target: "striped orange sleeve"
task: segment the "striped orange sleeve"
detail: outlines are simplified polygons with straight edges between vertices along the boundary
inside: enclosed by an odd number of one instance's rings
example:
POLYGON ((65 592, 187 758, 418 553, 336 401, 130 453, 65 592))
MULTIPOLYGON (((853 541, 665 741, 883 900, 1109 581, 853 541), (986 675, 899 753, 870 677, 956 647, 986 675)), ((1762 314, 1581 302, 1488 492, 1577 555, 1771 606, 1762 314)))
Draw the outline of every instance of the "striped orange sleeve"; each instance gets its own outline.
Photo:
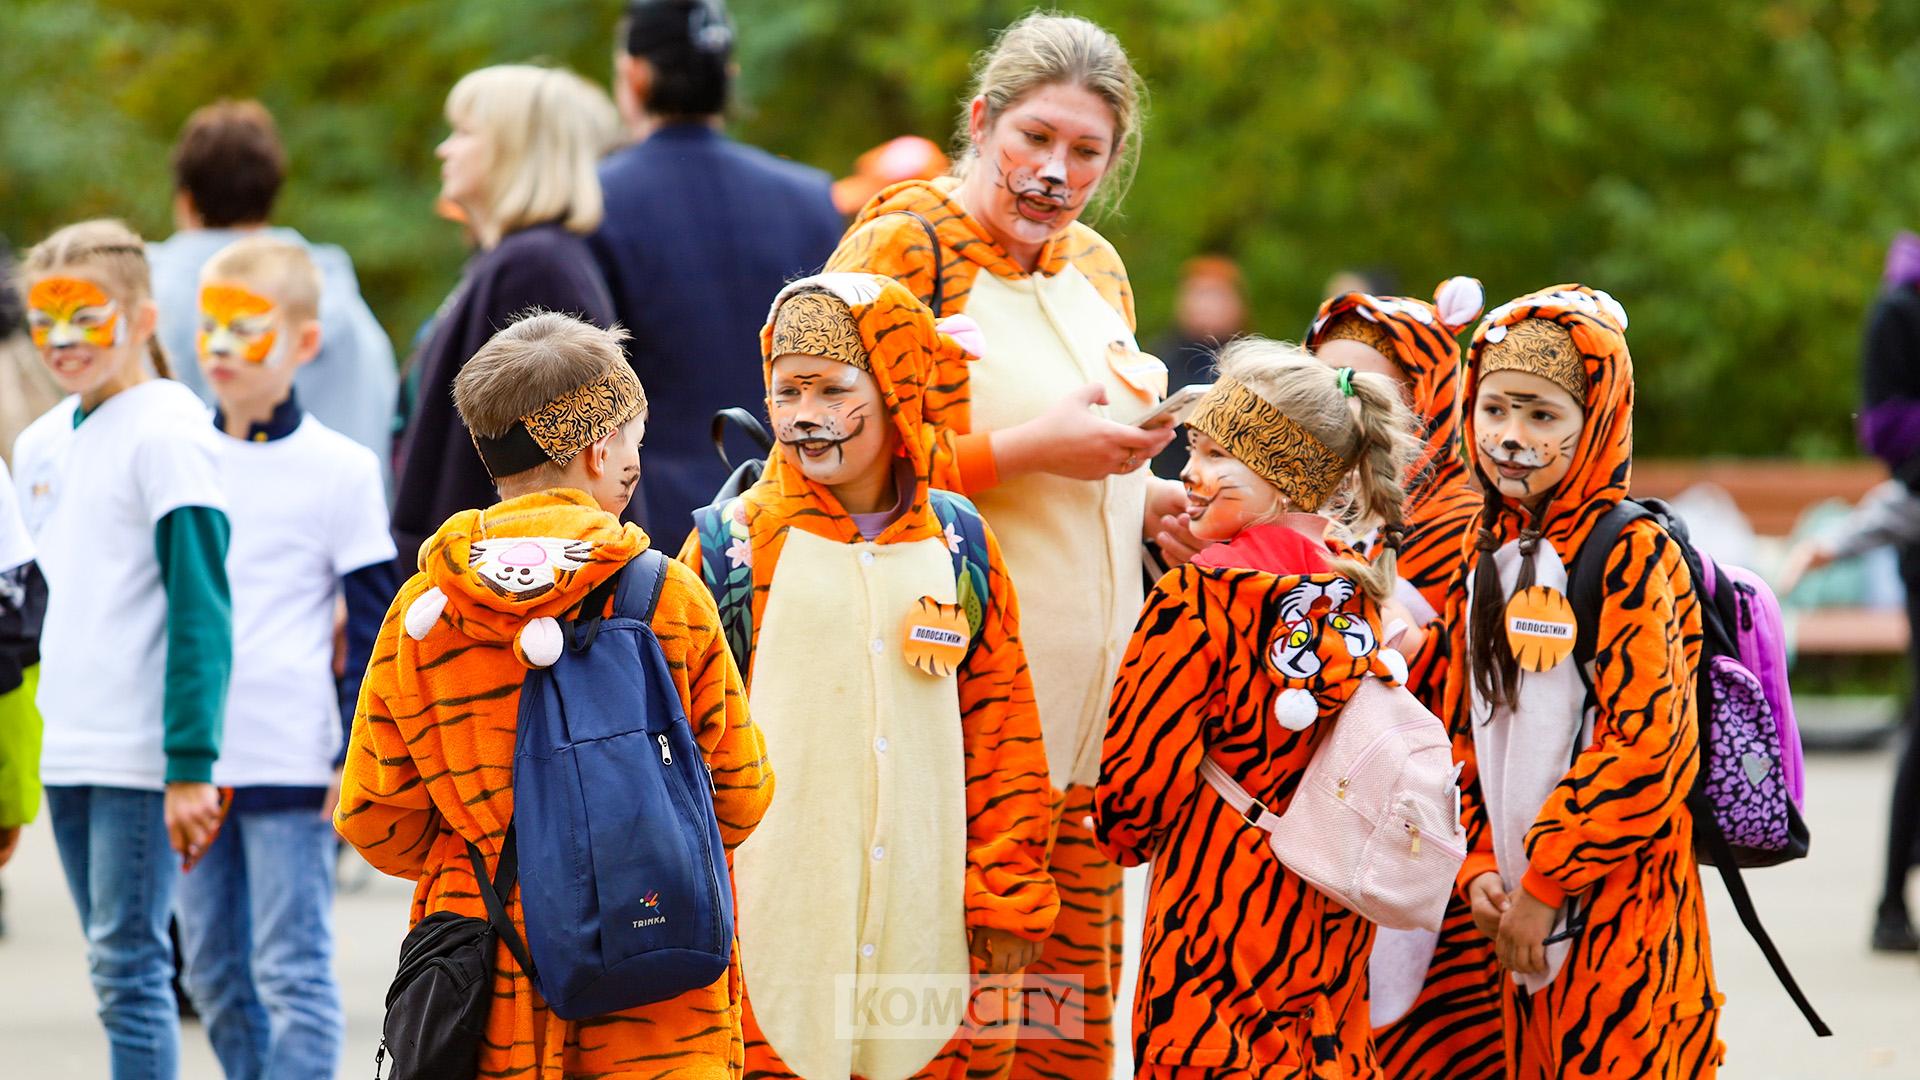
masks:
POLYGON ((689 533, 675 558, 681 563, 693 571, 696 576, 703 574, 703 565, 699 532, 697 527, 689 533))
POLYGON ((1095 839, 1100 849, 1123 866, 1140 865, 1156 856, 1170 828, 1199 786, 1198 767, 1205 752, 1204 725, 1219 686, 1220 653, 1196 605, 1204 587, 1199 571, 1187 565, 1161 578, 1145 601, 1112 690, 1099 779, 1094 795, 1095 839))
POLYGON ((953 489, 965 494, 981 492, 996 487, 1000 483, 991 442, 991 433, 985 432, 957 435, 950 432, 942 432, 942 442, 951 446, 950 456, 953 463, 953 479, 959 486, 953 489))
POLYGON ((720 628, 718 610, 697 574, 678 562, 669 562, 666 582, 652 624, 674 671, 693 733, 705 754, 713 782, 714 805, 724 844, 730 852, 746 839, 762 819, 774 795, 774 778, 762 734, 749 716, 743 683, 720 628))
POLYGON ((966 916, 969 929, 998 929, 1032 941, 1044 940, 1052 931, 1059 906, 1059 889, 1045 866, 1052 796, 1031 676, 1020 639, 1018 601, 995 535, 985 529, 990 575, 979 637, 957 674, 966 770, 968 837, 966 916))
POLYGON ((382 873, 416 880, 425 872, 425 859, 446 823, 433 804, 410 747, 396 719, 392 703, 398 697, 395 676, 397 652, 405 638, 401 628, 406 605, 424 591, 424 578, 418 578, 398 596, 379 634, 363 684, 342 773, 340 800, 333 813, 336 831, 382 873))
POLYGON ((1677 545, 1653 523, 1637 522, 1627 528, 1611 553, 1602 581, 1630 583, 1610 590, 1602 601, 1595 655, 1595 737, 1552 793, 1525 839, 1531 869, 1566 892, 1581 892, 1636 855, 1656 837, 1670 830, 1699 769, 1699 745, 1694 683, 1703 629, 1697 596, 1677 545))

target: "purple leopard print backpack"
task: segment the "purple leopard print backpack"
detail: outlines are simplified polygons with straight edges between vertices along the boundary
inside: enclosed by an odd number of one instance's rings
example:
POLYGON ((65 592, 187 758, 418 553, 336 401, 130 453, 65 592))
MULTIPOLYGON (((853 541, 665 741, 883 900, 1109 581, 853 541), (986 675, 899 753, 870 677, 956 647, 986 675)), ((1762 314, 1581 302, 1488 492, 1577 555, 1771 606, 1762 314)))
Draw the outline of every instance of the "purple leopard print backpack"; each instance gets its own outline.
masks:
POLYGON ((1829 1033, 1793 979, 1762 925, 1740 872, 1806 857, 1811 836, 1801 814, 1804 797, 1804 763, 1787 677, 1784 624, 1777 598, 1761 578, 1744 568, 1719 566, 1692 545, 1684 522, 1661 500, 1622 500, 1598 521, 1568 569, 1570 600, 1578 621, 1574 654, 1584 681, 1595 653, 1605 565, 1620 534, 1631 522, 1649 517, 1678 544, 1702 601, 1703 640, 1697 687, 1702 763, 1686 802, 1694 820, 1696 854, 1701 864, 1716 866, 1743 923, 1770 962, 1775 973, 1818 1034, 1829 1033))

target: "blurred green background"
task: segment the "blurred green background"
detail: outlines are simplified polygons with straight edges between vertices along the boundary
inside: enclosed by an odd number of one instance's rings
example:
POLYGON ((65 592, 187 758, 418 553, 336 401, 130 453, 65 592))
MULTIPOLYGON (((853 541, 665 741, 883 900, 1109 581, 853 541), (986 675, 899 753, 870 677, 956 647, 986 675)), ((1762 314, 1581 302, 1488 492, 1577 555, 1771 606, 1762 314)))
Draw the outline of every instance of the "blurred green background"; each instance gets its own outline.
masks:
MULTIPOLYGON (((1641 386, 1640 449, 1648 454, 1849 455, 1859 328, 1891 233, 1920 219, 1920 3, 1712 0, 1666 6, 1578 0, 1105 0, 1060 5, 1108 25, 1129 48, 1153 92, 1142 164, 1127 200, 1095 224, 1114 239, 1134 274, 1145 339, 1167 324, 1179 262, 1205 249, 1227 252, 1243 263, 1259 332, 1297 338, 1334 269, 1384 266, 1415 294, 1453 272, 1482 277, 1493 301, 1565 279, 1608 288, 1628 306, 1641 386)), ((0 232, 25 245, 64 221, 103 213, 124 216, 153 238, 168 231, 167 148, 188 112, 217 96, 258 96, 277 114, 294 166, 277 219, 353 253, 369 300, 402 348, 456 280, 463 253, 455 229, 432 215, 444 94, 461 73, 489 63, 543 58, 607 79, 618 2, 593 0, 0 0, 0 232)), ((950 141, 973 52, 1031 5, 973 0, 734 0, 742 75, 732 132, 840 176, 860 151, 901 132, 950 141)))

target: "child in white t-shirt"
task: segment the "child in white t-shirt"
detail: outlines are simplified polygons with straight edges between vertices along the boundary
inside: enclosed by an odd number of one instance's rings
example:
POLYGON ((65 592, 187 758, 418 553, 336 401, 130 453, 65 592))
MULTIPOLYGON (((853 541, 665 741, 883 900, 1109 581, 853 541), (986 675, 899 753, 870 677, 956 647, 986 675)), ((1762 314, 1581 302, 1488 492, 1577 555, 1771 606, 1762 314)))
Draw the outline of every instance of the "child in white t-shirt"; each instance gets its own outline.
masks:
POLYGON ((180 883, 179 910, 185 982, 227 1076, 332 1076, 337 1066, 344 1022, 332 968, 331 898, 337 838, 331 823, 345 738, 374 640, 393 595, 393 544, 377 456, 303 412, 293 389, 295 373, 320 351, 319 274, 303 246, 260 235, 237 241, 213 256, 201 273, 197 338, 200 365, 217 402, 218 462, 234 528, 227 564, 234 600, 234 665, 217 783, 234 791, 226 824, 195 871, 180 883), (339 687, 333 670, 335 610, 345 597, 349 650, 339 687))
POLYGON ((90 221, 63 228, 31 251, 21 266, 32 338, 53 378, 70 395, 21 433, 14 454, 15 485, 48 589, 36 701, 45 723, 41 768, 55 841, 88 942, 89 967, 110 1044, 113 1077, 173 1077, 177 1068, 178 1026, 167 926, 179 867, 168 848, 191 862, 202 854, 219 826, 222 804, 212 781, 231 659, 230 604, 224 565, 228 526, 205 408, 188 388, 165 377, 165 360, 152 340, 157 315, 141 238, 117 221, 90 221))

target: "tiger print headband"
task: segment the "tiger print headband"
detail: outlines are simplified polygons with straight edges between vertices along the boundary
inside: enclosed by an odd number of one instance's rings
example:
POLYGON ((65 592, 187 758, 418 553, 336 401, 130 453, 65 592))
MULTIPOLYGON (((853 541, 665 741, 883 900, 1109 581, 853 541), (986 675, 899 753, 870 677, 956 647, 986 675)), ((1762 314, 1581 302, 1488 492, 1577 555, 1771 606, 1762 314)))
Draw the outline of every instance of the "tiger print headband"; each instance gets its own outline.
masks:
POLYGON ((775 316, 769 357, 773 359, 794 354, 826 358, 870 372, 872 362, 848 303, 824 290, 798 292, 781 302, 775 316))
POLYGON ((1305 429, 1243 383, 1230 377, 1221 377, 1198 402, 1186 425, 1214 439, 1245 465, 1281 492, 1295 507, 1310 512, 1317 510, 1340 485, 1349 470, 1348 463, 1305 429))
POLYGON ((1373 348, 1387 358, 1398 362, 1398 350, 1393 337, 1385 328, 1355 312, 1350 312, 1338 318, 1325 331, 1321 342, 1344 339, 1353 340, 1373 348))
POLYGON ((510 425, 500 436, 488 438, 472 432, 473 441, 491 478, 498 480, 551 462, 563 466, 571 462, 581 450, 606 437, 645 411, 647 403, 643 387, 629 365, 617 362, 603 376, 564 393, 510 425))

